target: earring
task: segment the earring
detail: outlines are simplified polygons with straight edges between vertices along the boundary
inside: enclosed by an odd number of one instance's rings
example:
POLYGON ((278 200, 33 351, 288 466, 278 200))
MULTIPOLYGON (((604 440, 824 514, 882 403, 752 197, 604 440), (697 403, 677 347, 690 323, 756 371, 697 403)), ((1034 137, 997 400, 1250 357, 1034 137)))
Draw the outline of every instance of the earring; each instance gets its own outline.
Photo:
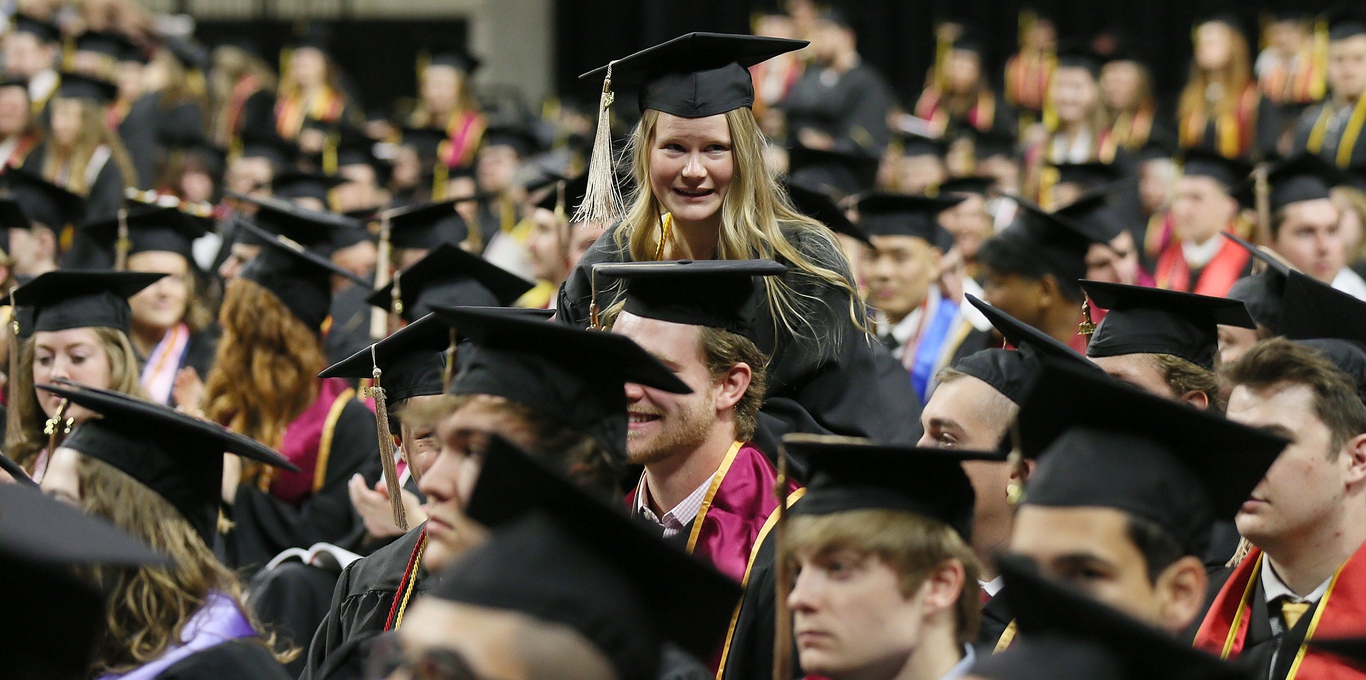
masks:
POLYGON ((1006 488, 1007 502, 1012 506, 1018 505, 1024 495, 1022 487, 1017 482, 1010 482, 1006 488))

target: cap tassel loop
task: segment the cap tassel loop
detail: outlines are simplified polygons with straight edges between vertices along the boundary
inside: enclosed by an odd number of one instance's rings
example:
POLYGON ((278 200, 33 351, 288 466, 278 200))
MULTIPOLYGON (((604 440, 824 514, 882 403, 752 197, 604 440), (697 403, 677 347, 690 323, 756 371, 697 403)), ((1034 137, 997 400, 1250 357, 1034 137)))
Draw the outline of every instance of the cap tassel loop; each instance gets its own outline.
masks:
POLYGON ((117 231, 117 238, 115 244, 115 254, 114 271, 127 271, 127 259, 132 245, 129 236, 129 229, 127 221, 127 208, 120 208, 117 213, 118 226, 117 231))
MULTIPOLYGON (((9 294, 9 321, 6 325, 6 342, 8 367, 7 371, 8 404, 18 404, 18 384, 20 343, 20 326, 13 301, 13 288, 9 294)), ((22 427, 19 409, 11 408, 7 411, 4 449, 6 454, 12 454, 23 440, 22 427)))
POLYGON ((592 265, 589 272, 590 280, 590 306, 589 310, 590 320, 590 324, 587 330, 603 330, 600 321, 600 310, 597 298, 597 288, 596 269, 597 265, 592 265))
POLYGON ((55 413, 45 424, 44 433, 48 435, 49 439, 48 452, 56 451, 65 435, 70 433, 75 420, 64 416, 70 404, 67 399, 62 399, 55 413))
POLYGON ((456 357, 457 349, 457 331, 453 328, 449 330, 449 344, 447 348, 444 352, 445 356, 445 365, 443 369, 443 393, 448 392, 455 376, 456 357))
POLYGON ((1089 295, 1084 295, 1081 311, 1083 319, 1078 325, 1078 334, 1090 337, 1096 330, 1096 325, 1093 321, 1089 299, 1089 295))
POLYGON ((584 199, 575 214, 574 221, 607 224, 615 222, 621 214, 623 200, 615 179, 614 162, 611 135, 610 108, 614 100, 614 94, 611 89, 612 71, 615 61, 608 65, 601 96, 595 138, 590 159, 587 184, 584 199))
POLYGON ((372 374, 373 386, 368 390, 375 403, 375 413, 383 472, 392 508, 395 525, 400 529, 406 532, 408 528, 407 518, 401 495, 401 489, 398 479, 393 439, 389 425, 385 395, 381 383, 382 370, 376 365, 374 344, 371 349, 373 369, 372 374))

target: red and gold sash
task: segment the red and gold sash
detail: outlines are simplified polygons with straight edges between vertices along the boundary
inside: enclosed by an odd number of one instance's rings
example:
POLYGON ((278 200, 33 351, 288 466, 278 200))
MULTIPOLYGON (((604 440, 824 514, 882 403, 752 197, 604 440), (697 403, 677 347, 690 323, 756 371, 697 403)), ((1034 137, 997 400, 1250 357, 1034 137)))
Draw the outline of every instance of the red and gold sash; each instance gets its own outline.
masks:
MULTIPOLYGON (((1313 613, 1304 641, 1297 650, 1285 680, 1293 680, 1302 673, 1306 680, 1366 679, 1366 674, 1349 665, 1340 657, 1308 646, 1308 640, 1356 636, 1366 627, 1366 543, 1334 573, 1325 593, 1313 613)), ((1250 622, 1252 602, 1265 557, 1259 549, 1253 548, 1220 590, 1194 638, 1194 646, 1225 659, 1235 659, 1243 652, 1250 622)))
POLYGON ((1148 105, 1130 113, 1122 114, 1117 117, 1109 132, 1115 144, 1131 151, 1139 151, 1149 140, 1155 116, 1154 109, 1148 105))
POLYGON ((1261 75, 1259 84, 1263 94, 1276 104, 1307 104, 1317 101, 1323 97, 1325 84, 1326 68, 1306 50, 1295 60, 1293 69, 1288 67, 1284 62, 1278 63, 1261 75))
MULTIPOLYGON (((1213 119, 1214 133, 1213 148, 1225 158, 1242 158, 1250 153, 1255 137, 1257 112, 1260 96, 1255 82, 1248 82, 1234 110, 1220 114, 1213 119)), ((1200 111, 1191 114, 1180 121, 1179 140, 1181 148, 1192 148, 1206 142, 1205 135, 1211 122, 1206 112, 1200 111)))
POLYGON ((387 618, 383 630, 387 632, 400 627, 408 604, 414 592, 418 574, 427 541, 427 527, 424 525, 405 569, 404 575, 399 584, 387 618))
POLYGON ((447 144, 442 145, 442 155, 440 159, 448 168, 458 168, 473 162, 475 154, 481 144, 486 127, 486 122, 482 114, 471 110, 462 110, 451 115, 446 128, 447 144))
POLYGON ((277 132, 284 138, 290 140, 296 139, 306 120, 310 119, 326 123, 334 122, 341 116, 345 107, 345 100, 340 94, 330 88, 326 88, 319 94, 306 99, 302 93, 294 93, 280 97, 275 108, 277 132))
POLYGON ((1005 72, 1005 94, 1007 102, 1014 106, 1032 111, 1041 111, 1053 72, 1056 67, 1056 57, 1051 54, 1021 51, 1008 59, 1005 72))
POLYGON ((1232 286, 1242 275, 1251 256, 1247 251, 1230 240, 1226 238, 1218 253, 1203 269, 1192 287, 1190 267, 1186 261, 1179 241, 1173 239, 1159 255, 1154 274, 1157 288, 1187 292, 1216 297, 1224 297, 1232 286))
MULTIPOLYGON (((952 115, 945 103, 945 98, 936 88, 930 87, 923 92, 915 107, 916 116, 931 121, 932 129, 939 134, 943 134, 948 128, 952 115)), ((993 128, 996 112, 995 95, 988 89, 983 89, 977 95, 974 103, 965 116, 966 123, 976 130, 984 132, 993 128)))

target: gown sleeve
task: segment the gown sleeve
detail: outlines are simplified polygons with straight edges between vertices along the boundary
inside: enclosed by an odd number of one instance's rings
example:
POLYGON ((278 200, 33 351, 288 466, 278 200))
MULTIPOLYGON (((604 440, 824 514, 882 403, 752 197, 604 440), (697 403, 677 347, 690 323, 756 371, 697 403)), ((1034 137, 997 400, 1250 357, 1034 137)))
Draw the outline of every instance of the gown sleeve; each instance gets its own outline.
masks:
MULTIPOLYGON (((85 221, 94 221, 114 216, 123 204, 125 180, 116 162, 111 156, 100 170, 86 197, 85 221)), ((114 253, 99 246, 86 230, 76 229, 70 250, 62 257, 61 266, 65 269, 109 269, 114 265, 114 253)))
POLYGON ((361 522, 351 504, 346 484, 354 474, 361 474, 372 486, 380 476, 377 431, 373 416, 360 402, 354 400, 347 404, 337 422, 323 484, 319 490, 298 506, 284 502, 250 484, 240 484, 231 514, 235 527, 228 535, 229 543, 235 547, 235 567, 259 568, 282 550, 292 547, 306 548, 318 542, 329 542, 351 550, 345 540, 361 522))

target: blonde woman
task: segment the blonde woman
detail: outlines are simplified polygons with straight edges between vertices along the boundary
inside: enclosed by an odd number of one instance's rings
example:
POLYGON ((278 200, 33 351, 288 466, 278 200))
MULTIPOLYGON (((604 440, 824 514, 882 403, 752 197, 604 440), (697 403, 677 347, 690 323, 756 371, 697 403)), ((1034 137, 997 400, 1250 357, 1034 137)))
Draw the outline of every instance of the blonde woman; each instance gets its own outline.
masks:
POLYGON ((107 390, 65 384, 45 386, 43 390, 99 415, 78 426, 56 452, 42 487, 48 494, 106 520, 171 560, 171 565, 124 568, 96 567, 86 572, 105 595, 105 621, 88 677, 104 680, 210 680, 232 678, 281 679, 290 677, 279 663, 298 652, 275 653, 273 636, 265 632, 245 605, 242 580, 215 558, 212 545, 218 532, 219 507, 225 451, 269 466, 290 467, 289 463, 273 451, 248 438, 157 405, 107 390))
POLYGON ((40 276, 14 292, 22 334, 27 336, 20 347, 17 375, 10 391, 12 418, 18 425, 11 430, 6 453, 36 479, 41 480, 48 464, 50 443, 61 438, 69 427, 87 420, 91 414, 81 407, 65 405, 60 397, 35 390, 35 386, 63 379, 140 396, 144 394, 139 384, 138 361, 128 335, 132 313, 127 299, 162 278, 163 274, 112 272, 53 271, 40 276))
POLYGON ((316 28, 306 36, 297 41, 290 53, 280 81, 278 98, 275 107, 275 131, 281 138, 296 143, 305 154, 322 153, 326 144, 326 130, 345 120, 354 123, 359 115, 353 108, 346 94, 339 86, 337 68, 328 55, 328 35, 316 28))
MULTIPOLYGON (((888 356, 866 331, 867 314, 855 290, 848 263, 830 230, 797 212, 762 160, 766 141, 751 110, 754 96, 747 66, 803 47, 804 41, 715 34, 690 34, 613 63, 611 76, 618 87, 641 84, 642 121, 632 136, 631 157, 637 188, 624 215, 585 254, 560 292, 558 320, 587 327, 617 304, 623 292, 603 281, 592 282, 592 266, 605 262, 693 259, 776 259, 788 265, 788 273, 764 283, 756 303, 758 345, 771 360, 766 425, 773 433, 795 429, 825 431, 886 441, 913 440, 918 407, 906 373, 886 372, 888 356)), ((611 171, 601 165, 606 148, 596 148, 585 204, 595 222, 615 212, 610 202, 598 199, 612 188, 611 171)), ((610 144, 601 129, 598 144, 610 144)))
POLYGON ((1261 96, 1252 68, 1248 42, 1238 16, 1220 12, 1197 22, 1193 35, 1194 51, 1189 79, 1180 96, 1177 114, 1179 144, 1181 148, 1203 148, 1232 159, 1248 159, 1274 150, 1279 129, 1272 103, 1261 96))
POLYGON ((443 138, 437 149, 438 159, 449 168, 466 166, 473 162, 488 124, 479 107, 471 79, 481 61, 461 50, 450 50, 435 54, 421 70, 419 81, 419 103, 409 120, 409 127, 417 129, 429 129, 441 131, 443 138))

